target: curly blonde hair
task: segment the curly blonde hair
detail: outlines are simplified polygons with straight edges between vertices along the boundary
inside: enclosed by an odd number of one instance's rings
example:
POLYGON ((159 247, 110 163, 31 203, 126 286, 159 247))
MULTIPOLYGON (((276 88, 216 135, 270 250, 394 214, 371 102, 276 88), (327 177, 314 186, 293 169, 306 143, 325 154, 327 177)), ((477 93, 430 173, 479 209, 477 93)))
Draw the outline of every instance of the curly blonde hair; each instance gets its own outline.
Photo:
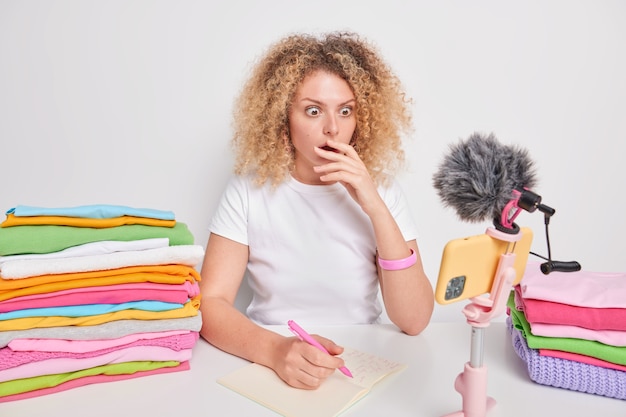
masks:
POLYGON ((411 130, 411 116, 406 95, 399 80, 373 47, 353 33, 331 32, 318 37, 307 34, 291 35, 275 43, 257 63, 236 102, 234 109, 234 134, 232 142, 236 152, 235 169, 236 174, 254 173, 258 185, 269 181, 274 185, 283 181, 294 168, 294 150, 289 139, 289 110, 297 88, 306 76, 319 70, 334 74, 345 80, 352 89, 356 99, 356 129, 351 142, 375 182, 384 183, 388 173, 396 171, 404 162, 405 156, 401 144, 401 133, 411 130))

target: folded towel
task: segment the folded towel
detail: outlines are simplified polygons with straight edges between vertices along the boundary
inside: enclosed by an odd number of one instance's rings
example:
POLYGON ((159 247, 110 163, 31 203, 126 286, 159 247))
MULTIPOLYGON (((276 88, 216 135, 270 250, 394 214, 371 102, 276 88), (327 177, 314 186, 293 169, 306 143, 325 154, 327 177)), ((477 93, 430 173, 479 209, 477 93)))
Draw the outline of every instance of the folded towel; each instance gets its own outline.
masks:
POLYGON ((83 287, 48 293, 34 294, 5 300, 0 302, 0 313, 30 308, 41 308, 93 304, 117 304, 134 301, 149 300, 183 304, 189 299, 199 294, 199 283, 186 282, 181 284, 136 283, 100 286, 83 287))
POLYGON ((9 320, 0 321, 0 331, 19 330, 48 327, 77 326, 91 326, 117 320, 137 319, 140 320, 156 320, 176 318, 189 317, 197 315, 200 304, 200 295, 183 305, 183 307, 165 311, 153 311, 129 309, 96 315, 77 317, 56 316, 16 318, 9 320))
POLYGON ((529 348, 521 332, 513 326, 511 320, 507 317, 507 326, 510 332, 514 349, 518 356, 526 363, 530 379, 540 384, 619 399, 626 400, 626 372, 591 365, 574 361, 544 356, 540 356, 537 350, 529 348))
POLYGON ((178 221, 174 227, 163 227, 139 225, 126 225, 99 229, 53 225, 16 226, 4 228, 0 228, 0 255, 14 255, 30 253, 40 254, 60 251, 73 246, 93 242, 110 240, 121 241, 127 241, 151 238, 169 238, 170 245, 190 245, 194 244, 194 239, 186 224, 178 221))
POLYGON ((567 325, 580 327, 593 330, 603 330, 626 331, 626 308, 602 308, 582 307, 548 301, 532 299, 526 299, 522 297, 520 288, 516 285, 515 290, 515 303, 516 309, 523 311, 526 319, 532 324, 538 323, 567 325))
POLYGON ((125 225, 139 224, 151 226, 172 227, 176 224, 176 220, 165 220, 142 217, 128 216, 123 216, 103 219, 99 218, 95 219, 78 217, 48 216, 36 216, 18 217, 13 214, 8 214, 4 222, 0 223, 0 227, 11 227, 25 225, 58 225, 78 227, 101 228, 113 227, 125 225))
MULTIPOLYGON (((100 349, 89 349, 85 351, 74 352, 29 350, 13 350, 10 346, 0 349, 0 370, 5 370, 21 366, 26 364, 39 363, 44 360, 65 358, 66 359, 79 359, 99 356, 118 351, 123 348, 155 346, 169 349, 173 351, 178 351, 193 348, 198 338, 198 333, 193 332, 189 332, 184 334, 169 335, 160 337, 143 339, 139 338, 128 343, 118 344, 114 345, 106 341, 101 342, 85 341, 79 341, 84 346, 94 346, 95 342, 102 346, 107 346, 100 349)), ((127 337, 120 340, 125 341, 130 339, 127 337)), ((55 344, 51 340, 48 344, 55 344)), ((40 346, 45 343, 39 343, 40 346)))
POLYGON ((537 336, 532 333, 530 325, 526 319, 523 312, 517 310, 514 304, 512 292, 508 302, 510 317, 515 328, 521 331, 529 347, 533 349, 539 349, 544 348, 565 351, 582 354, 618 364, 622 365, 626 365, 626 347, 619 347, 607 345, 594 341, 580 339, 549 337, 537 336))
POLYGON ((196 269, 187 265, 171 264, 169 265, 144 265, 127 267, 109 270, 79 272, 67 274, 60 274, 46 275, 15 280, 8 280, 0 279, 0 301, 32 294, 46 293, 74 288, 142 282, 149 282, 171 284, 181 284, 187 281, 192 282, 200 281, 200 276, 196 269))
POLYGON ((535 299, 554 302, 583 307, 604 308, 626 308, 626 273, 609 273, 584 271, 570 272, 553 272, 548 276, 544 275, 540 270, 538 263, 529 263, 520 284, 523 299, 535 299))
POLYGON ((69 373, 48 375, 11 381, 0 383, 0 403, 22 399, 31 398, 43 395, 62 391, 73 388, 95 383, 118 381, 143 376, 189 369, 188 361, 183 362, 169 361, 165 362, 145 361, 137 361, 105 365, 69 373))
POLYGON ((204 254, 204 247, 197 245, 180 245, 153 249, 118 252, 107 254, 54 259, 34 260, 24 260, 8 261, 0 264, 0 279, 19 279, 42 275, 61 274, 92 271, 108 270, 132 266, 145 265, 157 265, 178 264, 190 266, 195 266, 201 262, 204 254))
POLYGON ((565 338, 582 339, 600 342, 606 345, 625 347, 626 345, 626 332, 614 330, 592 330, 581 327, 556 324, 530 323, 531 332, 536 336, 565 338))
POLYGON ((73 372, 109 364, 122 363, 137 361, 156 361, 160 362, 169 361, 174 361, 181 362, 191 360, 192 352, 192 348, 176 351, 163 347, 155 346, 141 346, 137 347, 122 348, 101 355, 78 358, 67 358, 49 359, 22 365, 4 370, 0 370, 0 383, 10 381, 55 374, 73 372))
POLYGON ((174 318, 162 318, 158 320, 150 320, 130 319, 111 321, 89 326, 52 326, 44 328, 33 328, 21 330, 14 330, 0 331, 0 348, 8 345, 12 340, 19 339, 50 338, 65 339, 69 341, 82 341, 96 339, 111 339, 118 338, 142 332, 157 332, 175 330, 186 330, 199 332, 202 325, 202 317, 199 313, 190 317, 174 318))
POLYGON ((136 208, 127 206, 106 204, 97 204, 95 205, 86 205, 70 207, 40 207, 23 205, 19 205, 8 210, 5 214, 13 214, 16 216, 62 216, 73 217, 96 218, 110 218, 124 216, 131 216, 151 218, 167 220, 175 220, 174 212, 147 208, 136 208))
POLYGON ((570 360, 611 369, 618 370, 626 372, 626 365, 621 365, 606 361, 584 355, 574 353, 555 350, 549 349, 539 349, 539 354, 542 356, 547 356, 564 359, 570 360))
MULTIPOLYGON (((14 339, 8 343, 8 347, 12 353, 25 353, 34 354, 38 352, 49 354, 59 353, 70 354, 81 354, 126 346, 151 345, 166 346, 170 348, 185 348, 180 342, 191 337, 194 343, 198 339, 197 334, 188 330, 170 330, 172 331, 148 332, 136 333, 117 338, 111 339, 74 340, 56 339, 14 339), (167 341, 167 345, 163 343, 167 341)), ((0 370, 5 362, 7 361, 3 359, 0 363, 0 370)), ((0 357, 2 357, 3 349, 0 349, 0 357)), ((193 343, 192 345, 185 347, 193 347, 193 343)))
MULTIPOLYGON (((183 334, 168 334, 164 336, 144 339, 139 338, 128 343, 113 345, 109 341, 93 342, 88 345, 88 341, 77 342, 84 346, 88 346, 88 350, 77 352, 47 351, 33 351, 27 350, 15 351, 10 347, 0 348, 0 380, 3 381, 40 375, 67 372, 71 369, 37 369, 39 364, 43 366, 46 361, 49 365, 58 364, 71 365, 72 361, 76 362, 74 366, 79 365, 80 359, 97 358, 101 365, 108 362, 102 360, 107 355, 108 359, 117 362, 135 360, 119 353, 123 351, 130 352, 131 347, 139 360, 175 360, 180 361, 181 357, 167 356, 161 355, 171 355, 175 352, 182 352, 193 348, 199 337, 197 332, 188 332, 183 334), (148 348, 162 348, 157 350, 153 349, 152 352, 160 356, 150 355, 148 348), (100 349, 90 349, 96 347, 95 342, 100 346, 107 346, 100 349), (146 348, 145 353, 141 352, 142 348, 146 348)), ((77 367, 72 370, 77 370, 97 366, 94 362, 82 364, 82 367, 77 367)), ((49 341, 47 345, 54 345, 55 341, 49 341)), ((129 338, 124 338, 120 342, 126 342, 129 338)))
POLYGON ((57 307, 41 308, 30 308, 12 311, 0 314, 0 328, 8 321, 26 318, 32 318, 56 316, 73 318, 82 317, 87 317, 129 310, 134 310, 156 312, 169 311, 182 308, 184 304, 170 303, 166 303, 158 301, 153 301, 141 300, 137 301, 118 304, 104 304, 74 305, 57 307))
POLYGON ((55 252, 39 254, 28 254, 0 256, 0 268, 3 262, 21 260, 36 260, 65 258, 94 255, 99 255, 125 251, 133 251, 160 248, 169 246, 169 239, 165 238, 153 238, 127 241, 104 241, 92 242, 74 246, 55 252))

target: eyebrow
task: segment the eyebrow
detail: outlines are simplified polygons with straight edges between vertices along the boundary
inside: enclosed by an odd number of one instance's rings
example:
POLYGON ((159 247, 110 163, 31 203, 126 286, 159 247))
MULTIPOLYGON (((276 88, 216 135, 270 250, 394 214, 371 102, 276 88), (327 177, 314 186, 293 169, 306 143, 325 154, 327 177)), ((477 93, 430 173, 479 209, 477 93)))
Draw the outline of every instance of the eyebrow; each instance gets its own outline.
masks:
MULTIPOLYGON (((304 101, 308 101, 321 105, 325 105, 325 103, 321 101, 307 97, 305 97, 298 101, 302 102, 304 101)), ((350 103, 354 103, 356 102, 356 98, 353 98, 339 104, 339 106, 344 106, 350 103)))

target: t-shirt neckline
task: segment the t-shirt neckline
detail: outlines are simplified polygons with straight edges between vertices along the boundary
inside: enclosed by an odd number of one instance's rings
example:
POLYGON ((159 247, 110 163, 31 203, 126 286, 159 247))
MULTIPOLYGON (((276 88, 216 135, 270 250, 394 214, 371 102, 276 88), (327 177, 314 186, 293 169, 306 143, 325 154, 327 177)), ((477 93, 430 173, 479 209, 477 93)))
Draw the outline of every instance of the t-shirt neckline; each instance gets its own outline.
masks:
POLYGON ((339 192, 343 187, 340 183, 336 182, 331 184, 322 184, 318 185, 306 184, 299 181, 290 175, 288 182, 289 187, 300 193, 317 194, 327 194, 339 192))

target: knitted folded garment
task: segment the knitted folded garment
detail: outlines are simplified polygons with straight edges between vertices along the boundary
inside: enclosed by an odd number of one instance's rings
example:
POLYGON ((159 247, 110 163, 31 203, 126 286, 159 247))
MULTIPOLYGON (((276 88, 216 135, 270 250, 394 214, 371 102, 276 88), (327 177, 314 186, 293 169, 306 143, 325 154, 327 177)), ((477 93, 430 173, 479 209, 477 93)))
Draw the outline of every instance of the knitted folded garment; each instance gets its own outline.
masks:
POLYGON ((521 332, 513 326, 511 319, 507 317, 507 327, 511 336, 513 346, 518 356, 526 363, 530 379, 540 384, 619 399, 626 400, 626 372, 587 364, 581 362, 539 355, 539 350, 529 348, 521 332))

